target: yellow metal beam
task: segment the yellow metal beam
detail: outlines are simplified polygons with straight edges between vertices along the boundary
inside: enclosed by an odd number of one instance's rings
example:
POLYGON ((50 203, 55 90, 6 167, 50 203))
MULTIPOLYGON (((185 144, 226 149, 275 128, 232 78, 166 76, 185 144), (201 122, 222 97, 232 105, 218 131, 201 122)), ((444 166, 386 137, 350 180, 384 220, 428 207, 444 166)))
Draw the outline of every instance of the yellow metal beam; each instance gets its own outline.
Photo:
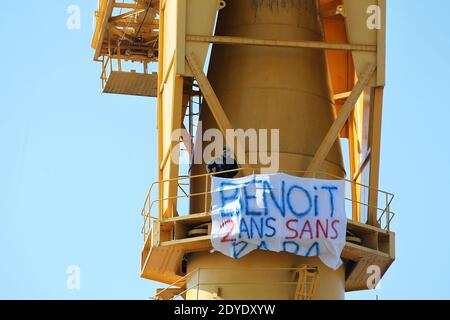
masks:
MULTIPOLYGON (((158 180, 160 181, 164 179, 163 171, 160 168, 161 164, 164 160, 163 134, 164 130, 163 123, 163 108, 162 93, 161 88, 163 88, 163 84, 165 81, 163 80, 164 68, 164 54, 161 54, 158 63, 158 81, 157 86, 158 90, 157 95, 157 118, 158 140, 158 163, 159 167, 158 174, 158 180)), ((161 41, 158 41, 158 52, 163 53, 164 52, 165 22, 165 16, 163 11, 162 2, 160 2, 160 13, 159 26, 161 41)), ((158 192, 159 198, 162 199, 164 195, 163 192, 163 187, 159 185, 158 192)), ((159 210, 158 215, 160 218, 163 214, 163 210, 162 205, 158 206, 159 210)))
POLYGON ((118 28, 116 26, 107 24, 112 28, 109 28, 110 31, 118 36, 131 42, 133 42, 133 35, 131 34, 126 33, 126 31, 118 28))
POLYGON ((353 89, 350 95, 343 106, 340 113, 326 135, 309 166, 307 171, 312 172, 319 170, 323 162, 324 161, 342 129, 345 125, 350 115, 354 108, 355 104, 363 91, 371 79, 376 69, 376 64, 369 64, 367 68, 362 75, 358 82, 353 89))
POLYGON ((119 21, 123 19, 125 19, 131 16, 139 14, 145 11, 145 9, 138 9, 125 13, 121 14, 117 16, 112 17, 110 20, 110 22, 114 22, 119 21))
MULTIPOLYGON (((186 55, 186 59, 198 83, 202 93, 216 122, 224 137, 226 137, 226 130, 234 129, 222 106, 207 77, 199 65, 195 56, 193 53, 189 53, 186 55)), ((235 138, 235 145, 240 151, 244 150, 242 144, 235 138)), ((251 169, 251 166, 247 164, 241 164, 241 167, 248 169, 251 169)), ((244 154, 241 151, 240 154, 244 154)))
POLYGON ((187 60, 192 70, 201 90, 203 95, 206 100, 211 111, 220 129, 225 136, 227 129, 233 129, 231 123, 221 105, 221 104, 210 83, 203 71, 197 62, 195 55, 189 52, 186 56, 186 60, 187 60))
POLYGON ((326 49, 331 50, 348 50, 353 51, 376 52, 377 48, 373 45, 365 45, 343 44, 328 43, 319 41, 295 41, 273 40, 266 40, 240 37, 220 36, 187 35, 185 40, 196 42, 207 42, 215 44, 230 44, 251 45, 262 46, 277 47, 300 48, 326 49))
POLYGON ((338 100, 342 100, 346 99, 350 96, 351 92, 345 92, 337 94, 334 95, 334 99, 335 101, 338 100))
POLYGON ((114 5, 115 8, 128 9, 145 9, 146 7, 144 5, 137 3, 136 4, 132 3, 122 3, 116 2, 114 5))
POLYGON ((93 43, 93 48, 95 49, 94 60, 98 60, 101 51, 104 38, 107 27, 108 22, 114 8, 114 5, 115 1, 113 0, 106 0, 106 2, 104 9, 100 6, 100 18, 99 16, 100 21, 97 25, 96 32, 93 43))
POLYGON ((377 72, 377 86, 385 86, 385 80, 386 74, 385 76, 386 54, 386 0, 378 0, 378 6, 380 7, 381 17, 381 29, 377 30, 377 67, 378 65, 377 72))
POLYGON ((356 182, 359 178, 369 162, 369 161, 371 157, 371 150, 369 149, 368 151, 361 162, 360 162, 358 167, 356 171, 351 175, 351 179, 356 182))
POLYGON ((378 188, 379 182, 380 151, 381 145, 382 114, 383 88, 379 87, 374 89, 374 97, 371 115, 370 144, 371 151, 370 164, 370 177, 369 184, 372 189, 369 195, 369 208, 368 223, 369 225, 378 226, 377 215, 377 210, 375 209, 378 203, 378 193, 372 188, 378 188), (374 204, 375 208, 372 207, 374 204))

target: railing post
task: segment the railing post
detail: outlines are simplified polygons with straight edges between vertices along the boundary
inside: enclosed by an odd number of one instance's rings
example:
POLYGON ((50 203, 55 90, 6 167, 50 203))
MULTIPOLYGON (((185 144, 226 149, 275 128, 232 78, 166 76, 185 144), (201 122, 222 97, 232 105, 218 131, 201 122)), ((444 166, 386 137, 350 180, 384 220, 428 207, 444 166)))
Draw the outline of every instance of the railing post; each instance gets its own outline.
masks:
MULTIPOLYGON (((111 41, 109 37, 108 44, 108 56, 110 68, 110 74, 112 71, 112 59, 111 54, 112 56, 111 45, 111 41)), ((106 74, 106 66, 105 68, 105 76, 106 74)))
POLYGON ((144 223, 143 227, 144 233, 144 242, 146 241, 147 235, 147 216, 146 218, 147 212, 146 207, 147 197, 144 204, 143 213, 143 217, 144 223))
POLYGON ((199 296, 200 282, 200 274, 201 268, 198 269, 197 285, 197 300, 199 300, 199 296))
POLYGON ((146 220, 146 224, 148 221, 148 224, 146 232, 146 241, 147 239, 151 229, 151 225, 150 210, 150 196, 148 193, 147 195, 145 207, 145 214, 147 215, 146 220), (147 207, 148 205, 148 209, 147 207))
POLYGON ((121 50, 120 43, 119 41, 117 50, 118 60, 118 71, 121 72, 122 72, 121 54, 121 50))
POLYGON ((204 206, 204 212, 206 215, 207 211, 208 195, 208 179, 209 175, 206 175, 205 178, 206 179, 205 182, 205 196, 204 203, 205 201, 204 206))
POLYGON ((145 204, 145 211, 148 217, 147 219, 148 221, 147 232, 146 237, 147 239, 150 232, 151 226, 150 209, 150 194, 147 194, 147 199, 144 200, 148 203, 145 204))
POLYGON ((386 225, 387 231, 391 232, 390 231, 390 213, 389 196, 387 192, 386 194, 386 225))

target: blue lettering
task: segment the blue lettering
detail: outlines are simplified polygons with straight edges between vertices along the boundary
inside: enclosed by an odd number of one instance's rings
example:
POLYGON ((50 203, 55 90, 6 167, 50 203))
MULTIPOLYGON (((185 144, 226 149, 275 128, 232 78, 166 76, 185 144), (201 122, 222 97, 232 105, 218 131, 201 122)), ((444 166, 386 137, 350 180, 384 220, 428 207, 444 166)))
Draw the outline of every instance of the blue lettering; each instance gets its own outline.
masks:
POLYGON ((264 181, 263 183, 264 191, 264 199, 266 199, 266 191, 269 191, 270 196, 276 207, 279 210, 283 217, 285 217, 285 200, 284 202, 285 196, 285 181, 281 181, 281 195, 280 202, 278 202, 271 186, 268 181, 264 181))
POLYGON ((247 234, 247 239, 251 239, 252 238, 249 231, 247 224, 244 218, 241 218, 239 229, 239 238, 240 240, 242 238, 242 234, 245 233, 247 234))
POLYGON ((308 257, 312 256, 311 254, 313 249, 315 248, 316 250, 316 254, 313 256, 320 256, 320 251, 319 244, 318 242, 314 242, 313 244, 308 250, 305 256, 308 257))
POLYGON ((230 211, 225 211, 224 209, 227 203, 236 201, 239 197, 239 193, 240 189, 238 184, 223 182, 220 187, 221 205, 221 215, 223 218, 227 217, 231 217, 234 215, 239 213, 240 212, 230 211), (224 187, 232 187, 234 188, 230 190, 224 190, 224 187), (226 196, 225 191, 227 191, 227 193, 230 193, 230 191, 234 191, 231 195, 227 195, 226 196))
POLYGON ((251 237, 251 239, 253 239, 254 233, 254 228, 252 227, 255 227, 256 231, 257 231, 259 238, 263 238, 264 233, 263 230, 263 224, 264 220, 265 219, 261 218, 260 219, 259 229, 257 223, 252 217, 250 223, 250 227, 251 233, 250 231, 251 237))
POLYGON ((312 208, 312 200, 310 195, 308 191, 304 188, 300 186, 294 185, 289 190, 287 196, 287 203, 291 212, 298 217, 303 217, 307 215, 308 215, 312 208), (295 211, 291 201, 291 197, 292 193, 294 190, 298 190, 304 193, 308 201, 308 208, 303 212, 297 212, 295 211))
POLYGON ((338 189, 337 187, 333 186, 324 186, 323 185, 322 190, 328 190, 330 197, 330 204, 331 210, 330 217, 333 217, 334 215, 334 198, 333 191, 337 191, 338 189))
MULTIPOLYGON (((319 215, 318 200, 318 196, 316 193, 314 197, 314 202, 315 216, 317 217, 319 215)), ((314 187, 314 190, 316 191, 319 189, 316 187, 314 187)))
MULTIPOLYGON (((255 196, 257 195, 249 195, 247 191, 249 189, 247 189, 250 184, 247 184, 244 188, 245 209, 245 211, 246 215, 253 216, 261 216, 263 212, 259 211, 252 211, 250 210, 250 206, 249 204, 250 200, 254 200, 256 202, 257 197, 255 196)), ((254 179, 251 184, 255 189, 256 187, 256 182, 254 179)))
POLYGON ((243 252, 247 247, 248 246, 248 242, 244 241, 239 241, 241 242, 234 242, 233 245, 233 257, 236 259, 238 259, 243 252), (236 252, 236 248, 241 245, 244 245, 237 251, 236 252))
POLYGON ((257 249, 263 250, 267 250, 267 251, 269 250, 267 246, 265 241, 261 241, 261 242, 258 247, 257 249))
POLYGON ((265 233, 265 237, 270 238, 274 237, 276 234, 276 229, 268 223, 271 221, 276 222, 276 219, 272 217, 270 217, 266 219, 265 223, 267 228, 270 229, 271 229, 272 233, 271 234, 265 233))

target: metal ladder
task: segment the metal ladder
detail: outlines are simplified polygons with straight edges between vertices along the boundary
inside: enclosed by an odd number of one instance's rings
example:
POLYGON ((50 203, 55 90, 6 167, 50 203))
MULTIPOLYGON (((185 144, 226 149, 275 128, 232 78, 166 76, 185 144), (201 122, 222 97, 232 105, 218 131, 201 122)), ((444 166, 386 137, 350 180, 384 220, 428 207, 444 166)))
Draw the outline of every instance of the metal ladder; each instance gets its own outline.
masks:
POLYGON ((317 267, 314 267, 306 265, 301 265, 295 272, 296 276, 298 273, 298 281, 295 294, 295 300, 311 300, 314 296, 316 289, 319 276, 319 272, 317 267))

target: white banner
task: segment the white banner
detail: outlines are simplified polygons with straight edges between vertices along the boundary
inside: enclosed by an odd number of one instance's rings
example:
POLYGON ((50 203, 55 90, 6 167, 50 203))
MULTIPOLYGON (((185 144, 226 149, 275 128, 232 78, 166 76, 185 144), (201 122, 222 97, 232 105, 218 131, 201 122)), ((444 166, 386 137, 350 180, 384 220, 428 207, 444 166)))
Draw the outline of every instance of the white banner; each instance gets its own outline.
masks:
POLYGON ((342 263, 340 256, 345 245, 347 220, 345 212, 344 185, 344 180, 324 180, 300 178, 283 174, 274 174, 270 175, 257 175, 236 179, 212 178, 212 243, 215 250, 233 258, 238 259, 257 249, 278 252, 287 252, 303 256, 318 256, 324 264, 333 269, 339 268, 342 263))

